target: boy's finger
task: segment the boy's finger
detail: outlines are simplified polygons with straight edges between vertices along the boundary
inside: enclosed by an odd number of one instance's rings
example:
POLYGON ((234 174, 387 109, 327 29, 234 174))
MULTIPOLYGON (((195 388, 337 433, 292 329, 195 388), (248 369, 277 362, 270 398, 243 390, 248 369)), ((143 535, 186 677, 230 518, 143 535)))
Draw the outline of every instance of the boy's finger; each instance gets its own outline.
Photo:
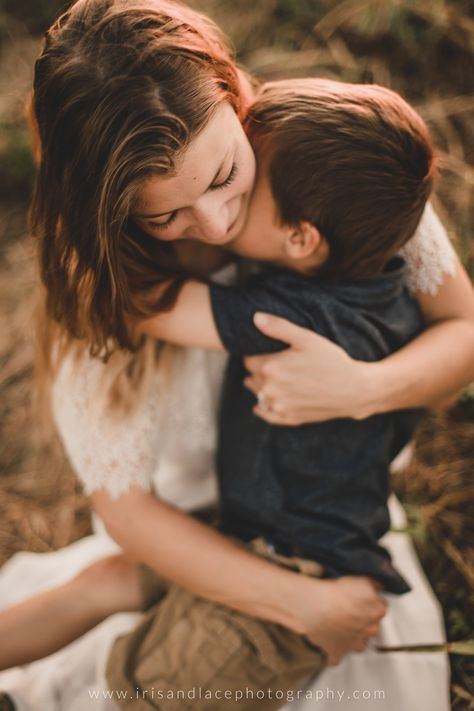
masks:
POLYGON ((303 328, 292 323, 286 319, 257 311, 254 316, 254 323, 257 328, 268 337, 281 341, 296 348, 301 347, 305 344, 309 333, 314 334, 303 328))

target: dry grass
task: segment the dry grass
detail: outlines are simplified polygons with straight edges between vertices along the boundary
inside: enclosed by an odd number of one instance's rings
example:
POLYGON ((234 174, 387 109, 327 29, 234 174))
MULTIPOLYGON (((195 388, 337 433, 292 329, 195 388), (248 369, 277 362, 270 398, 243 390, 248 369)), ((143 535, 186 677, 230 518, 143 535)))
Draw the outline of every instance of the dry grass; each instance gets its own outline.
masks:
POLYGON ((90 518, 87 500, 81 493, 76 479, 62 453, 58 443, 48 447, 41 446, 35 425, 32 403, 33 348, 32 335, 34 329, 33 306, 35 279, 31 243, 24 234, 24 206, 18 206, 0 215, 0 225, 3 233, 0 245, 0 272, 1 276, 0 295, 0 418, 2 425, 0 440, 0 564, 16 551, 23 550, 45 551, 57 549, 90 531, 90 518), (14 240, 7 239, 5 233, 18 235, 14 240))
MULTIPOLYGON (((448 640, 453 641, 474 637, 474 484, 472 478, 474 458, 474 400, 464 397, 451 412, 427 417, 417 434, 414 460, 408 468, 397 475, 394 484, 397 493, 404 503, 412 527, 411 532, 425 571, 443 608, 448 640)), ((453 678, 452 689, 453 709, 474 709, 474 662, 472 657, 451 656, 453 678)))
MULTIPOLYGON (((398 90, 415 105, 429 123, 442 156, 443 171, 437 194, 437 207, 456 240, 457 248, 469 272, 474 275, 474 250, 471 235, 474 218, 474 138, 472 69, 474 57, 474 24, 471 0, 451 2, 418 0, 262 0, 193 0, 192 4, 210 13, 234 39, 241 61, 262 78, 316 74, 352 81, 373 80, 398 90)), ((61 547, 90 531, 89 506, 58 445, 47 450, 34 438, 34 418, 31 407, 34 274, 31 243, 26 236, 25 218, 30 169, 25 153, 25 136, 21 118, 24 96, 29 85, 35 44, 18 23, 7 25, 13 41, 7 42, 0 10, 0 40, 4 37, 0 66, 0 125, 5 129, 0 140, 0 254, 0 564, 18 550, 46 551, 61 547)), ((473 635, 474 532, 472 527, 474 500, 471 472, 474 464, 474 391, 449 413, 428 417, 417 437, 415 460, 407 470, 397 475, 395 487, 409 514, 413 536, 425 569, 444 608, 448 640, 462 639, 473 635)), ((474 709, 474 668, 468 657, 453 657, 452 707, 457 710, 474 709)), ((8 10, 22 17, 23 0, 5 3, 8 10)), ((38 29, 43 21, 31 22, 29 26, 38 29)), ((51 7, 63 4, 50 0, 51 7)))

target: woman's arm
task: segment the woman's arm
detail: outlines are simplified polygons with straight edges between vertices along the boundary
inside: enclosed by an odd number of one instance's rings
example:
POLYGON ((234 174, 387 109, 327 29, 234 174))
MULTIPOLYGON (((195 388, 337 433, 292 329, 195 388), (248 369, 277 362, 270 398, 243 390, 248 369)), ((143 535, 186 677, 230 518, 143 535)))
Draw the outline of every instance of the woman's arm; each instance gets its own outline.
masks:
POLYGON ((435 407, 467 385, 474 377, 474 290, 464 269, 457 260, 454 276, 445 275, 441 285, 434 295, 419 292, 415 294, 428 326, 426 330, 402 349, 377 363, 367 363, 353 360, 338 346, 319 336, 273 316, 268 316, 259 320, 261 329, 266 335, 287 342, 291 348, 278 354, 247 357, 246 366, 250 374, 245 382, 266 406, 256 406, 255 413, 271 423, 294 425, 340 417, 364 418, 376 413, 395 409, 417 407, 435 407))
POLYGON ((372 384, 369 414, 406 407, 421 406, 434 408, 453 398, 474 379, 474 289, 463 267, 457 262, 455 276, 446 276, 435 295, 419 292, 415 294, 428 328, 403 349, 375 365, 375 378, 372 384))
POLYGON ((130 556, 147 564, 165 577, 201 596, 250 615, 282 624, 308 637, 327 651, 330 661, 336 663, 346 651, 363 649, 367 639, 377 633, 379 622, 385 612, 385 606, 378 594, 374 583, 363 577, 350 577, 332 581, 309 578, 279 567, 251 553, 243 547, 193 518, 181 512, 138 487, 132 487, 127 493, 114 500, 103 490, 92 494, 93 506, 103 520, 110 534, 130 556))

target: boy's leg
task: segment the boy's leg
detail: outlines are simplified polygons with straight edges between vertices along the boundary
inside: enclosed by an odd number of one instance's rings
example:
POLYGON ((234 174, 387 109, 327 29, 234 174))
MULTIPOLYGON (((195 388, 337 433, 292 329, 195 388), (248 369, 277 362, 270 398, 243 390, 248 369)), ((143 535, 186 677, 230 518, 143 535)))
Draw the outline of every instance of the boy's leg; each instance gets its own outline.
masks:
POLYGON ((163 577, 147 565, 143 563, 137 563, 137 570, 138 582, 140 593, 140 609, 146 611, 165 597, 171 585, 170 581, 163 577))
MULTIPOLYGON (((150 598, 143 599, 140 586, 140 579, 135 562, 121 554, 106 557, 90 565, 69 581, 26 600, 0 612, 0 639, 4 640, 0 647, 0 670, 34 661, 54 652, 81 636, 111 614, 121 611, 140 610, 150 598)), ((154 594, 156 600, 157 586, 155 581, 154 594)), ((149 583, 145 589, 149 595, 149 583)))
POLYGON ((147 709, 160 709, 164 711, 221 711, 222 709, 268 711, 279 708, 285 704, 290 693, 307 677, 321 671, 325 663, 325 654, 304 638, 278 625, 262 622, 193 595, 173 585, 166 598, 147 612, 143 620, 132 632, 119 638, 114 645, 108 659, 106 673, 109 691, 113 693, 115 702, 125 709, 140 711, 147 709))

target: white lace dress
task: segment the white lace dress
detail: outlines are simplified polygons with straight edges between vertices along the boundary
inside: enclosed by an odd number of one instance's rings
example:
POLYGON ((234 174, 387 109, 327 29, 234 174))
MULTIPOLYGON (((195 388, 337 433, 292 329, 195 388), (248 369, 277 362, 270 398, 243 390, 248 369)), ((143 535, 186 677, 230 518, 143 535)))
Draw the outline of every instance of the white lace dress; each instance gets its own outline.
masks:
MULTIPOLYGON (((187 348, 179 374, 165 398, 160 398, 159 373, 141 409, 123 422, 104 421, 94 405, 104 366, 98 361, 89 360, 80 368, 66 361, 55 383, 54 398, 55 417, 68 455, 87 492, 103 487, 116 496, 133 484, 151 488, 158 495, 188 511, 215 501, 217 492, 213 467, 216 433, 216 408, 226 356, 187 348)), ((299 692, 299 698, 284 708, 289 711, 348 709, 355 711, 374 707, 379 711, 449 711, 447 656, 441 653, 379 653, 370 649, 365 653, 348 655, 338 667, 330 668, 299 692)), ((107 690, 104 672, 108 652, 116 636, 134 627, 141 613, 122 613, 110 617, 76 642, 44 660, 0 673, 0 690, 10 691, 19 711, 74 711, 118 709, 112 698, 117 690, 107 690)), ((444 641, 441 611, 418 563, 407 534, 391 532, 384 538, 398 568, 414 588, 404 596, 388 596, 389 608, 378 643, 390 646, 444 641)), ((97 517, 93 518, 95 533, 61 550, 43 554, 23 552, 15 555, 0 569, 0 609, 67 580, 92 561, 118 549, 97 517)), ((428 206, 415 236, 403 251, 409 266, 409 280, 411 289, 435 294, 445 275, 455 273, 456 255, 432 207, 428 206)), ((393 497, 390 506, 393 526, 402 527, 405 521, 401 507, 393 497)))

